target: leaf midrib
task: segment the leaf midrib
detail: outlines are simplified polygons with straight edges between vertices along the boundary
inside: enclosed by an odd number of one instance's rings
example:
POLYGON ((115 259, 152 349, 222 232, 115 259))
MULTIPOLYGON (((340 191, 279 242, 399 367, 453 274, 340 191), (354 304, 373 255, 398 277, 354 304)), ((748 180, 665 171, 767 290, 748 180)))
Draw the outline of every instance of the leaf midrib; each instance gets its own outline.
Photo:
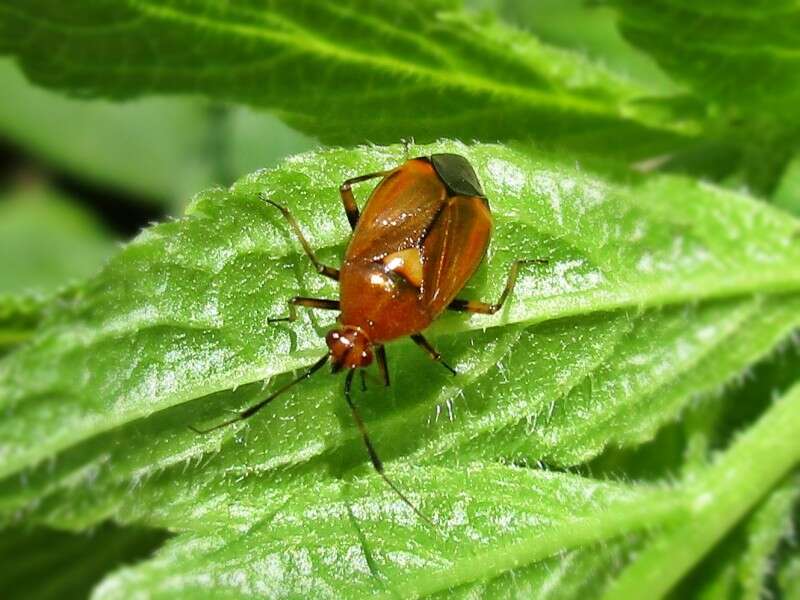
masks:
POLYGON ((457 560, 446 573, 438 573, 434 581, 418 579, 404 588, 404 592, 414 597, 423 596, 475 582, 490 580, 521 566, 546 558, 564 550, 587 545, 645 527, 654 528, 673 519, 687 509, 684 492, 676 488, 653 493, 655 497, 626 500, 611 503, 612 511, 600 509, 594 514, 565 522, 550 529, 542 534, 533 534, 517 542, 496 545, 489 551, 481 552, 471 557, 457 560))
MULTIPOLYGON (((130 0, 130 5, 151 18, 174 21, 213 31, 218 31, 244 38, 255 39, 279 44, 287 48, 295 47, 298 52, 314 55, 326 60, 337 60, 344 63, 377 68, 381 70, 403 74, 409 77, 427 80, 435 86, 445 85, 466 92, 479 92, 493 96, 498 96, 535 105, 561 109, 568 108, 591 115, 625 117, 625 111, 585 99, 561 94, 554 101, 552 93, 543 94, 534 89, 492 81, 481 77, 430 68, 403 61, 384 55, 362 53, 336 45, 310 33, 296 24, 292 24, 293 32, 289 34, 267 31, 260 27, 239 23, 222 23, 200 15, 193 15, 170 7, 160 6, 144 1, 138 2, 130 0)), ((22 18, 29 17, 17 13, 22 18)))
MULTIPOLYGON (((622 293, 605 293, 601 290, 600 296, 606 296, 605 302, 599 301, 595 294, 583 293, 586 303, 592 302, 589 309, 579 303, 568 303, 566 309, 557 314, 546 310, 532 314, 526 319, 519 318, 515 321, 503 320, 507 315, 500 314, 480 321, 476 318, 458 321, 453 318, 445 319, 441 325, 432 327, 433 334, 453 333, 519 323, 530 325, 553 319, 632 307, 640 309, 681 303, 742 296, 750 296, 759 291, 765 291, 769 283, 776 287, 775 292, 791 293, 800 291, 800 274, 795 278, 773 281, 756 279, 713 290, 711 294, 701 295, 692 295, 685 291, 683 293, 645 296, 647 301, 637 300, 635 295, 622 293)), ((114 413, 79 432, 67 431, 65 435, 52 438, 36 447, 34 454, 43 456, 48 453, 55 453, 76 442, 104 432, 136 419, 150 416, 172 406, 228 389, 234 386, 260 381, 305 365, 316 357, 318 347, 294 354, 280 362, 272 361, 269 365, 240 368, 237 373, 227 373, 219 377, 206 379, 204 386, 185 390, 156 404, 123 414, 114 413)), ((0 477, 5 477, 33 463, 23 455, 16 456, 17 460, 5 462, 0 468, 0 477)), ((564 296, 547 298, 546 302, 563 302, 564 296)), ((533 298, 532 302, 542 302, 533 298)), ((39 458, 34 458, 33 462, 38 462, 39 458)))

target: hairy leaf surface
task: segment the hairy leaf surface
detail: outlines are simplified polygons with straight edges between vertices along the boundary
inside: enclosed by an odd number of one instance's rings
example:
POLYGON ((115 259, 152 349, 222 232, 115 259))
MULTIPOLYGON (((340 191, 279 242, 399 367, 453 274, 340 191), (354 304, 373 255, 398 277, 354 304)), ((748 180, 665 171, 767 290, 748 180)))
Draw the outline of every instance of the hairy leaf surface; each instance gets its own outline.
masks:
MULTIPOLYGON (((61 528, 83 529, 109 518, 188 532, 163 553, 174 567, 174 558, 207 547, 185 563, 187 584, 209 570, 209 563, 279 536, 266 525, 263 541, 255 532, 284 513, 319 514, 319 502, 335 502, 338 515, 355 501, 395 513, 414 533, 366 536, 390 545, 374 550, 389 566, 387 580, 415 590, 415 571, 402 563, 421 526, 368 469, 365 452, 341 397, 340 380, 321 373, 246 424, 198 437, 185 426, 218 422, 229 413, 262 398, 266 389, 322 354, 321 334, 333 315, 309 312, 292 325, 267 326, 267 317, 285 313, 285 300, 296 293, 335 298, 336 287, 315 274, 279 213, 258 198, 263 193, 291 207, 323 260, 336 265, 349 229, 336 193, 343 178, 396 165, 404 156, 400 147, 313 152, 290 159, 278 169, 254 173, 227 190, 211 190, 195 197, 185 217, 149 228, 119 253, 102 272, 56 308, 31 342, 0 363, 0 469, 0 517, 5 523, 21 518, 61 528)), ((448 315, 435 325, 431 337, 460 374, 454 379, 407 342, 392 344, 389 353, 395 385, 387 391, 374 385, 356 397, 389 472, 448 531, 454 523, 453 500, 463 488, 467 505, 494 505, 491 493, 507 475, 496 459, 567 466, 583 464, 610 445, 625 447, 651 438, 698 394, 716 390, 770 351, 798 325, 800 277, 798 223, 788 215, 746 197, 684 179, 663 177, 616 180, 582 169, 576 162, 494 146, 446 142, 412 149, 415 155, 449 150, 469 157, 492 203, 496 229, 487 261, 463 295, 470 298, 495 298, 512 259, 546 257, 549 263, 524 270, 509 306, 493 317, 448 315), (459 488, 473 468, 476 484, 459 488)), ((571 520, 559 522, 531 539, 525 565, 573 547, 590 545, 675 515, 673 498, 642 503, 642 522, 603 520, 611 530, 587 526, 585 538, 570 543, 571 520)), ((97 593, 165 585, 157 560, 133 575, 97 593)), ((419 584, 426 593, 475 582, 466 575, 419 584)), ((435 543, 421 564, 450 572, 435 543)), ((335 574, 321 567, 296 583, 330 583, 335 574)), ((354 535, 358 527, 337 517, 330 536, 354 535)), ((483 581, 506 577, 511 566, 492 562, 497 570, 480 571, 483 581)), ((347 572, 356 589, 376 583, 371 570, 360 579, 347 572)), ((230 578, 228 562, 217 572, 222 588, 230 578)), ((497 526, 497 519, 470 519, 476 527, 497 526)), ((544 503, 564 495, 549 487, 544 503)), ((630 510, 614 510, 621 520, 636 516, 630 510)), ((493 552, 505 544, 493 538, 486 545, 493 552)), ((577 488, 608 485, 586 479, 577 488)), ((280 567, 296 574, 301 567, 294 563, 280 567)), ((542 511, 538 505, 525 505, 529 515, 542 511)), ((369 186, 356 190, 362 203, 369 186)), ((621 485, 622 494, 639 492, 621 485)))
MULTIPOLYGON (((692 491, 691 515, 682 522, 655 536, 651 542, 637 553, 636 559, 620 574, 605 596, 608 600, 621 599, 646 595, 663 596, 749 512, 779 484, 800 461, 800 445, 793 434, 800 423, 800 384, 796 384, 783 396, 775 402, 768 412, 738 438, 731 448, 717 459, 712 467, 688 479, 687 484, 692 491)), ((768 499, 753 518, 755 534, 743 559, 738 575, 744 594, 759 593, 764 561, 763 554, 770 551, 785 530, 787 513, 796 499, 796 484, 792 485, 768 499)))
MULTIPOLYGON (((442 338, 442 348, 463 374, 459 379, 406 377, 415 393, 390 392, 395 400, 364 402, 370 418, 407 419, 424 426, 438 403, 445 412, 474 386, 496 386, 506 380, 506 393, 516 389, 496 363, 507 360, 522 383, 505 404, 474 408, 486 417, 459 420, 454 432, 461 440, 483 434, 495 439, 507 427, 522 427, 526 435, 509 435, 505 452, 568 465, 587 458, 611 441, 623 444, 649 435, 698 389, 723 383, 783 337, 794 324, 793 291, 800 281, 800 250, 792 243, 798 226, 791 218, 734 194, 680 179, 660 178, 620 185, 539 155, 530 156, 497 147, 442 144, 435 149, 464 152, 476 166, 495 210, 496 230, 488 263, 465 293, 466 297, 493 297, 501 287, 509 262, 518 257, 548 257, 550 263, 523 273, 511 306, 494 317, 447 316, 437 327, 439 334, 504 325, 458 338, 442 338), (594 427, 593 409, 620 427, 604 430, 594 427), (539 437, 550 419, 564 424, 551 439, 539 437), (653 382, 636 374, 649 368, 659 375, 653 382), (595 385, 607 392, 602 396, 584 395, 595 385), (659 390, 658 401, 638 401, 659 390), (730 344, 731 336, 748 340, 748 344, 730 344)), ((308 263, 277 213, 257 197, 261 192, 290 204, 325 259, 336 261, 347 230, 336 195, 339 182, 345 177, 398 163, 400 151, 375 149, 303 155, 274 171, 255 174, 225 192, 218 190, 198 196, 184 219, 150 228, 129 246, 78 297, 60 309, 36 340, 0 366, 0 400, 9 418, 0 423, 0 445, 4 475, 37 463, 52 453, 168 407, 270 377, 309 363, 322 350, 317 333, 327 317, 309 315, 292 327, 267 327, 266 317, 285 312, 285 299, 298 292, 333 297, 336 288, 309 273, 308 263)), ((336 379, 321 377, 262 418, 281 420, 280 414, 316 414, 315 419, 290 419, 303 434, 286 433, 307 459, 354 435, 330 407, 338 400, 336 379)), ((401 342, 390 358, 398 379, 420 368, 424 361, 401 342)), ((427 428, 419 441, 421 455, 451 447, 446 426, 427 428)), ((191 454, 229 437, 231 430, 199 441, 179 427, 172 433, 191 454)), ((276 466, 295 451, 286 447, 260 459, 276 466)), ((215 407, 212 399, 197 404, 215 407)))
POLYGON ((429 468, 404 471, 400 480, 409 489, 426 489, 424 508, 447 532, 434 529, 422 522, 376 478, 359 479, 347 484, 313 483, 294 491, 291 486, 281 506, 264 505, 255 488, 245 485, 236 496, 235 519, 223 502, 198 506, 195 516, 228 523, 227 527, 203 527, 201 531, 182 534, 160 551, 153 560, 114 575, 98 588, 94 598, 127 598, 142 592, 154 597, 192 597, 210 590, 221 596, 243 598, 312 595, 319 597, 417 597, 477 579, 499 575, 514 566, 534 561, 558 551, 641 529, 644 519, 652 526, 681 514, 680 495, 671 491, 601 483, 570 475, 478 463, 462 468, 429 468))
MULTIPOLYGON (((202 590, 237 598, 315 593, 322 597, 404 596, 418 597, 473 583, 473 595, 489 590, 519 592, 537 581, 536 562, 560 552, 610 541, 608 549, 595 555, 600 563, 613 564, 613 546, 620 535, 641 532, 649 538, 644 551, 617 557, 618 564, 629 562, 618 579, 610 581, 609 597, 640 597, 653 588, 659 595, 672 587, 674 576, 728 530, 800 460, 800 447, 790 435, 800 424, 800 387, 795 387, 706 470, 671 489, 595 481, 564 473, 552 473, 476 462, 464 467, 403 468, 398 475, 407 489, 422 490, 413 497, 443 531, 433 530, 419 519, 373 476, 333 484, 310 481, 285 486, 283 502, 266 501, 251 477, 234 494, 194 503, 188 531, 162 550, 154 560, 116 574, 97 589, 96 598, 119 598, 145 592, 156 597, 192 597, 202 590), (529 566, 518 581, 507 581, 511 570, 529 566), (687 554, 676 560, 673 552, 684 539, 687 554), (756 475, 749 474, 755 465, 763 465, 756 475), (663 569, 649 568, 658 559, 663 569)), ((579 553, 577 587, 591 567, 585 553, 579 553)))

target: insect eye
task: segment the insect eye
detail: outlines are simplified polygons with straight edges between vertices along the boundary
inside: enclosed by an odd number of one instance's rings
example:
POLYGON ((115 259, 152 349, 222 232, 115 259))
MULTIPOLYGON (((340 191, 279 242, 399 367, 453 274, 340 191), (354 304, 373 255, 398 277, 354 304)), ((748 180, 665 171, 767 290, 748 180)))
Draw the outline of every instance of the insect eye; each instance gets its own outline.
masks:
POLYGON ((328 332, 325 339, 328 346, 332 350, 345 346, 345 347, 350 345, 346 337, 336 330, 333 330, 328 332))

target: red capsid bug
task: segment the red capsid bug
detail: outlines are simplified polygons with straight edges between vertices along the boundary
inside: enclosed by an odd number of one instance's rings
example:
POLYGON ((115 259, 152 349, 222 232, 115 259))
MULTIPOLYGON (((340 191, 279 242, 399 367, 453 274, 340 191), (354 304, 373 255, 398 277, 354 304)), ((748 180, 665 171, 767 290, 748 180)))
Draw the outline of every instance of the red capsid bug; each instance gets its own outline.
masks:
POLYGON ((394 169, 366 174, 346 180, 340 187, 340 195, 353 232, 340 270, 321 263, 306 239, 297 220, 285 207, 264 196, 265 201, 279 210, 295 234, 319 274, 340 282, 340 300, 296 296, 289 299, 289 316, 270 319, 270 323, 293 321, 297 318, 296 306, 340 311, 338 323, 325 337, 329 351, 298 377, 231 419, 206 430, 192 429, 199 433, 206 433, 251 417, 284 392, 320 369, 330 360, 333 374, 346 369, 344 395, 375 470, 403 501, 423 519, 430 522, 387 476, 351 394, 354 372, 376 361, 384 384, 389 387, 390 379, 384 344, 407 335, 432 358, 455 375, 454 371, 421 333, 446 309, 491 315, 499 311, 514 288, 520 266, 545 260, 518 260, 511 265, 503 291, 496 302, 490 303, 455 298, 476 270, 486 253, 491 236, 492 220, 489 204, 474 170, 465 157, 454 154, 434 154, 407 160, 394 169), (361 213, 353 196, 352 185, 372 179, 380 179, 361 213))

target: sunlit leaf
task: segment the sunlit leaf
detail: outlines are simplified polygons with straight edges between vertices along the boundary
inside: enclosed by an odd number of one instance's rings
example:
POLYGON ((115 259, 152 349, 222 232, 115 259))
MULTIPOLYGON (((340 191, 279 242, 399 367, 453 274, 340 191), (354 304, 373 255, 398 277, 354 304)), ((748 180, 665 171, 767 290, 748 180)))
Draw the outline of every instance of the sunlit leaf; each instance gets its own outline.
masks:
MULTIPOLYGON (((510 263, 515 258, 548 258, 548 263, 524 270, 509 306, 493 317, 448 315, 435 325, 430 336, 460 374, 454 378, 405 341, 388 347, 394 387, 375 386, 355 396, 389 473, 444 530, 455 536, 457 499, 477 515, 466 523, 481 533, 498 525, 480 506, 502 507, 499 482, 521 477, 531 489, 567 480, 577 497, 587 489, 612 489, 631 500, 631 508, 607 508, 584 529, 565 517, 519 541, 526 549, 515 565, 497 557, 517 556, 495 537, 484 539, 488 559, 469 546, 451 566, 423 523, 369 470, 366 453, 341 396, 340 381, 321 372, 244 425, 197 437, 186 425, 213 423, 263 397, 266 388, 323 353, 320 335, 334 315, 308 314, 292 325, 268 326, 267 317, 285 313, 286 299, 297 293, 335 298, 336 286, 315 274, 279 213, 260 199, 262 192, 291 207, 323 260, 337 265, 349 231, 337 190, 344 178, 402 162, 402 147, 333 150, 296 156, 277 169, 248 176, 227 191, 215 189, 196 196, 184 218, 150 227, 112 259, 105 270, 56 307, 31 342, 0 363, 0 469, 0 517, 80 530, 110 518, 184 532, 155 561, 114 578, 97 592, 110 596, 147 588, 166 594, 164 574, 180 561, 186 591, 213 567, 216 586, 240 589, 232 566, 291 547, 309 553, 323 534, 346 542, 361 530, 387 581, 403 590, 431 593, 458 586, 508 578, 511 568, 530 568, 530 581, 536 581, 535 563, 571 549, 587 572, 602 568, 580 550, 630 533, 637 536, 687 508, 678 492, 496 465, 498 458, 525 464, 581 465, 609 447, 630 447, 652 438, 663 425, 675 421, 695 396, 718 390, 776 347, 800 321, 798 222, 768 205, 709 185, 672 177, 612 179, 577 166, 574 160, 492 146, 443 142, 413 149, 414 155, 450 150, 467 156, 478 172, 494 210, 495 230, 488 260, 462 295, 469 298, 496 298, 510 263), (323 519, 315 526, 273 531, 281 516, 323 519), (430 573, 451 573, 426 579, 398 559, 412 551, 430 573), (349 505, 357 513, 355 523, 341 518, 349 505)), ((508 501, 528 515, 569 508, 561 516, 582 514, 563 489, 546 486, 536 496, 510 492, 508 501)), ((300 586, 351 580, 354 592, 377 584, 371 572, 338 574, 320 567, 289 580, 300 586)), ((243 586, 274 585, 281 578, 258 578, 256 567, 243 565, 243 586)), ((736 510, 755 503, 767 484, 765 472, 736 510)), ((623 544, 607 556, 617 570, 630 559, 623 544)), ((293 578, 302 566, 291 556, 280 567, 293 578)), ((724 532, 736 525, 735 515, 714 530, 724 532)), ((356 190, 362 203, 370 185, 356 190)))
MULTIPOLYGON (((122 598, 144 593, 156 597, 193 597, 200 592, 244 598, 315 594, 319 597, 418 597, 473 583, 471 598, 488 590, 518 592, 536 581, 536 571, 522 574, 521 587, 505 578, 510 571, 574 548, 587 547, 639 531, 651 539, 642 551, 618 557, 629 564, 609 586, 609 597, 644 597, 652 589, 658 596, 673 585, 675 575, 735 524, 800 458, 800 447, 790 436, 800 424, 800 387, 794 388, 703 473, 671 489, 604 483, 567 474, 476 463, 463 467, 403 468, 399 474, 404 487, 416 490, 414 497, 437 525, 437 530, 422 521, 374 476, 332 484, 308 481, 285 485, 282 498, 264 498, 257 478, 245 478, 234 492, 202 500, 197 496, 187 529, 152 560, 109 577, 96 591, 97 598, 122 598), (685 555, 673 555, 681 540, 685 555), (660 560, 661 569, 649 568, 654 560, 660 560)), ((576 567, 591 570, 584 553, 576 567)), ((570 582, 580 586, 585 570, 570 582)), ((591 590, 595 594, 604 582, 601 578, 591 590)), ((596 554, 601 564, 607 558, 603 552, 596 554)), ((563 597, 570 597, 568 584, 563 597)))
MULTIPOLYGON (((315 246, 334 249, 323 256, 334 261, 347 230, 335 189, 345 176, 391 165, 400 159, 398 151, 336 151, 299 157, 280 169, 243 180, 229 193, 215 190, 197 198, 185 219, 149 229, 116 258, 74 303, 68 304, 33 343, 2 366, 2 402, 11 418, 1 423, 4 474, 40 460, 52 452, 120 424, 188 400, 264 378, 308 363, 321 347, 317 332, 307 319, 292 328, 266 326, 266 317, 284 312, 285 299, 302 289, 324 296, 336 293, 331 285, 314 278, 297 288, 297 268, 309 269, 279 215, 257 197, 261 192, 292 205, 315 246), (79 384, 69 373, 82 373, 79 384)), ((730 298, 733 314, 726 312, 723 300, 716 326, 712 311, 707 329, 699 326, 696 341, 710 343, 735 331, 759 306, 754 293, 793 291, 800 280, 800 249, 792 242, 799 225, 784 215, 735 195, 684 180, 663 178, 623 187, 540 156, 530 157, 496 147, 437 146, 467 154, 476 166, 495 208, 497 228, 489 262, 467 294, 488 297, 496 295, 512 258, 548 256, 550 264, 525 272, 511 307, 494 317, 448 317, 437 330, 444 332, 515 323, 530 323, 592 313, 730 298)), ((624 315, 599 324, 613 338, 637 326, 624 315)), ((597 336, 596 345, 581 346, 589 366, 603 358, 603 337, 597 336)), ((515 335, 513 328, 486 333, 498 338, 498 361, 515 335)), ((778 319, 774 337, 791 325, 778 319)), ((462 368, 467 379, 472 372, 465 356, 462 368)), ((690 349, 689 338, 680 345, 682 353, 690 349)), ((669 328, 667 321, 657 319, 653 325, 669 328)), ((560 366, 567 369, 580 365, 573 360, 560 366)))
POLYGON ((552 474, 510 467, 475 464, 464 468, 409 469, 400 479, 407 488, 426 489, 424 509, 443 530, 433 529, 419 519, 376 478, 362 479, 346 484, 311 484, 289 492, 281 505, 263 504, 252 479, 231 499, 239 519, 229 520, 231 504, 197 504, 196 517, 228 522, 227 527, 210 526, 197 533, 185 533, 166 546, 153 560, 113 576, 98 588, 95 598, 126 598, 143 592, 158 598, 177 593, 182 598, 209 591, 240 597, 289 597, 295 594, 330 598, 402 595, 411 598, 502 573, 511 567, 540 559, 562 549, 590 543, 642 528, 643 522, 654 525, 680 514, 679 495, 663 490, 600 483, 564 474, 552 474))

